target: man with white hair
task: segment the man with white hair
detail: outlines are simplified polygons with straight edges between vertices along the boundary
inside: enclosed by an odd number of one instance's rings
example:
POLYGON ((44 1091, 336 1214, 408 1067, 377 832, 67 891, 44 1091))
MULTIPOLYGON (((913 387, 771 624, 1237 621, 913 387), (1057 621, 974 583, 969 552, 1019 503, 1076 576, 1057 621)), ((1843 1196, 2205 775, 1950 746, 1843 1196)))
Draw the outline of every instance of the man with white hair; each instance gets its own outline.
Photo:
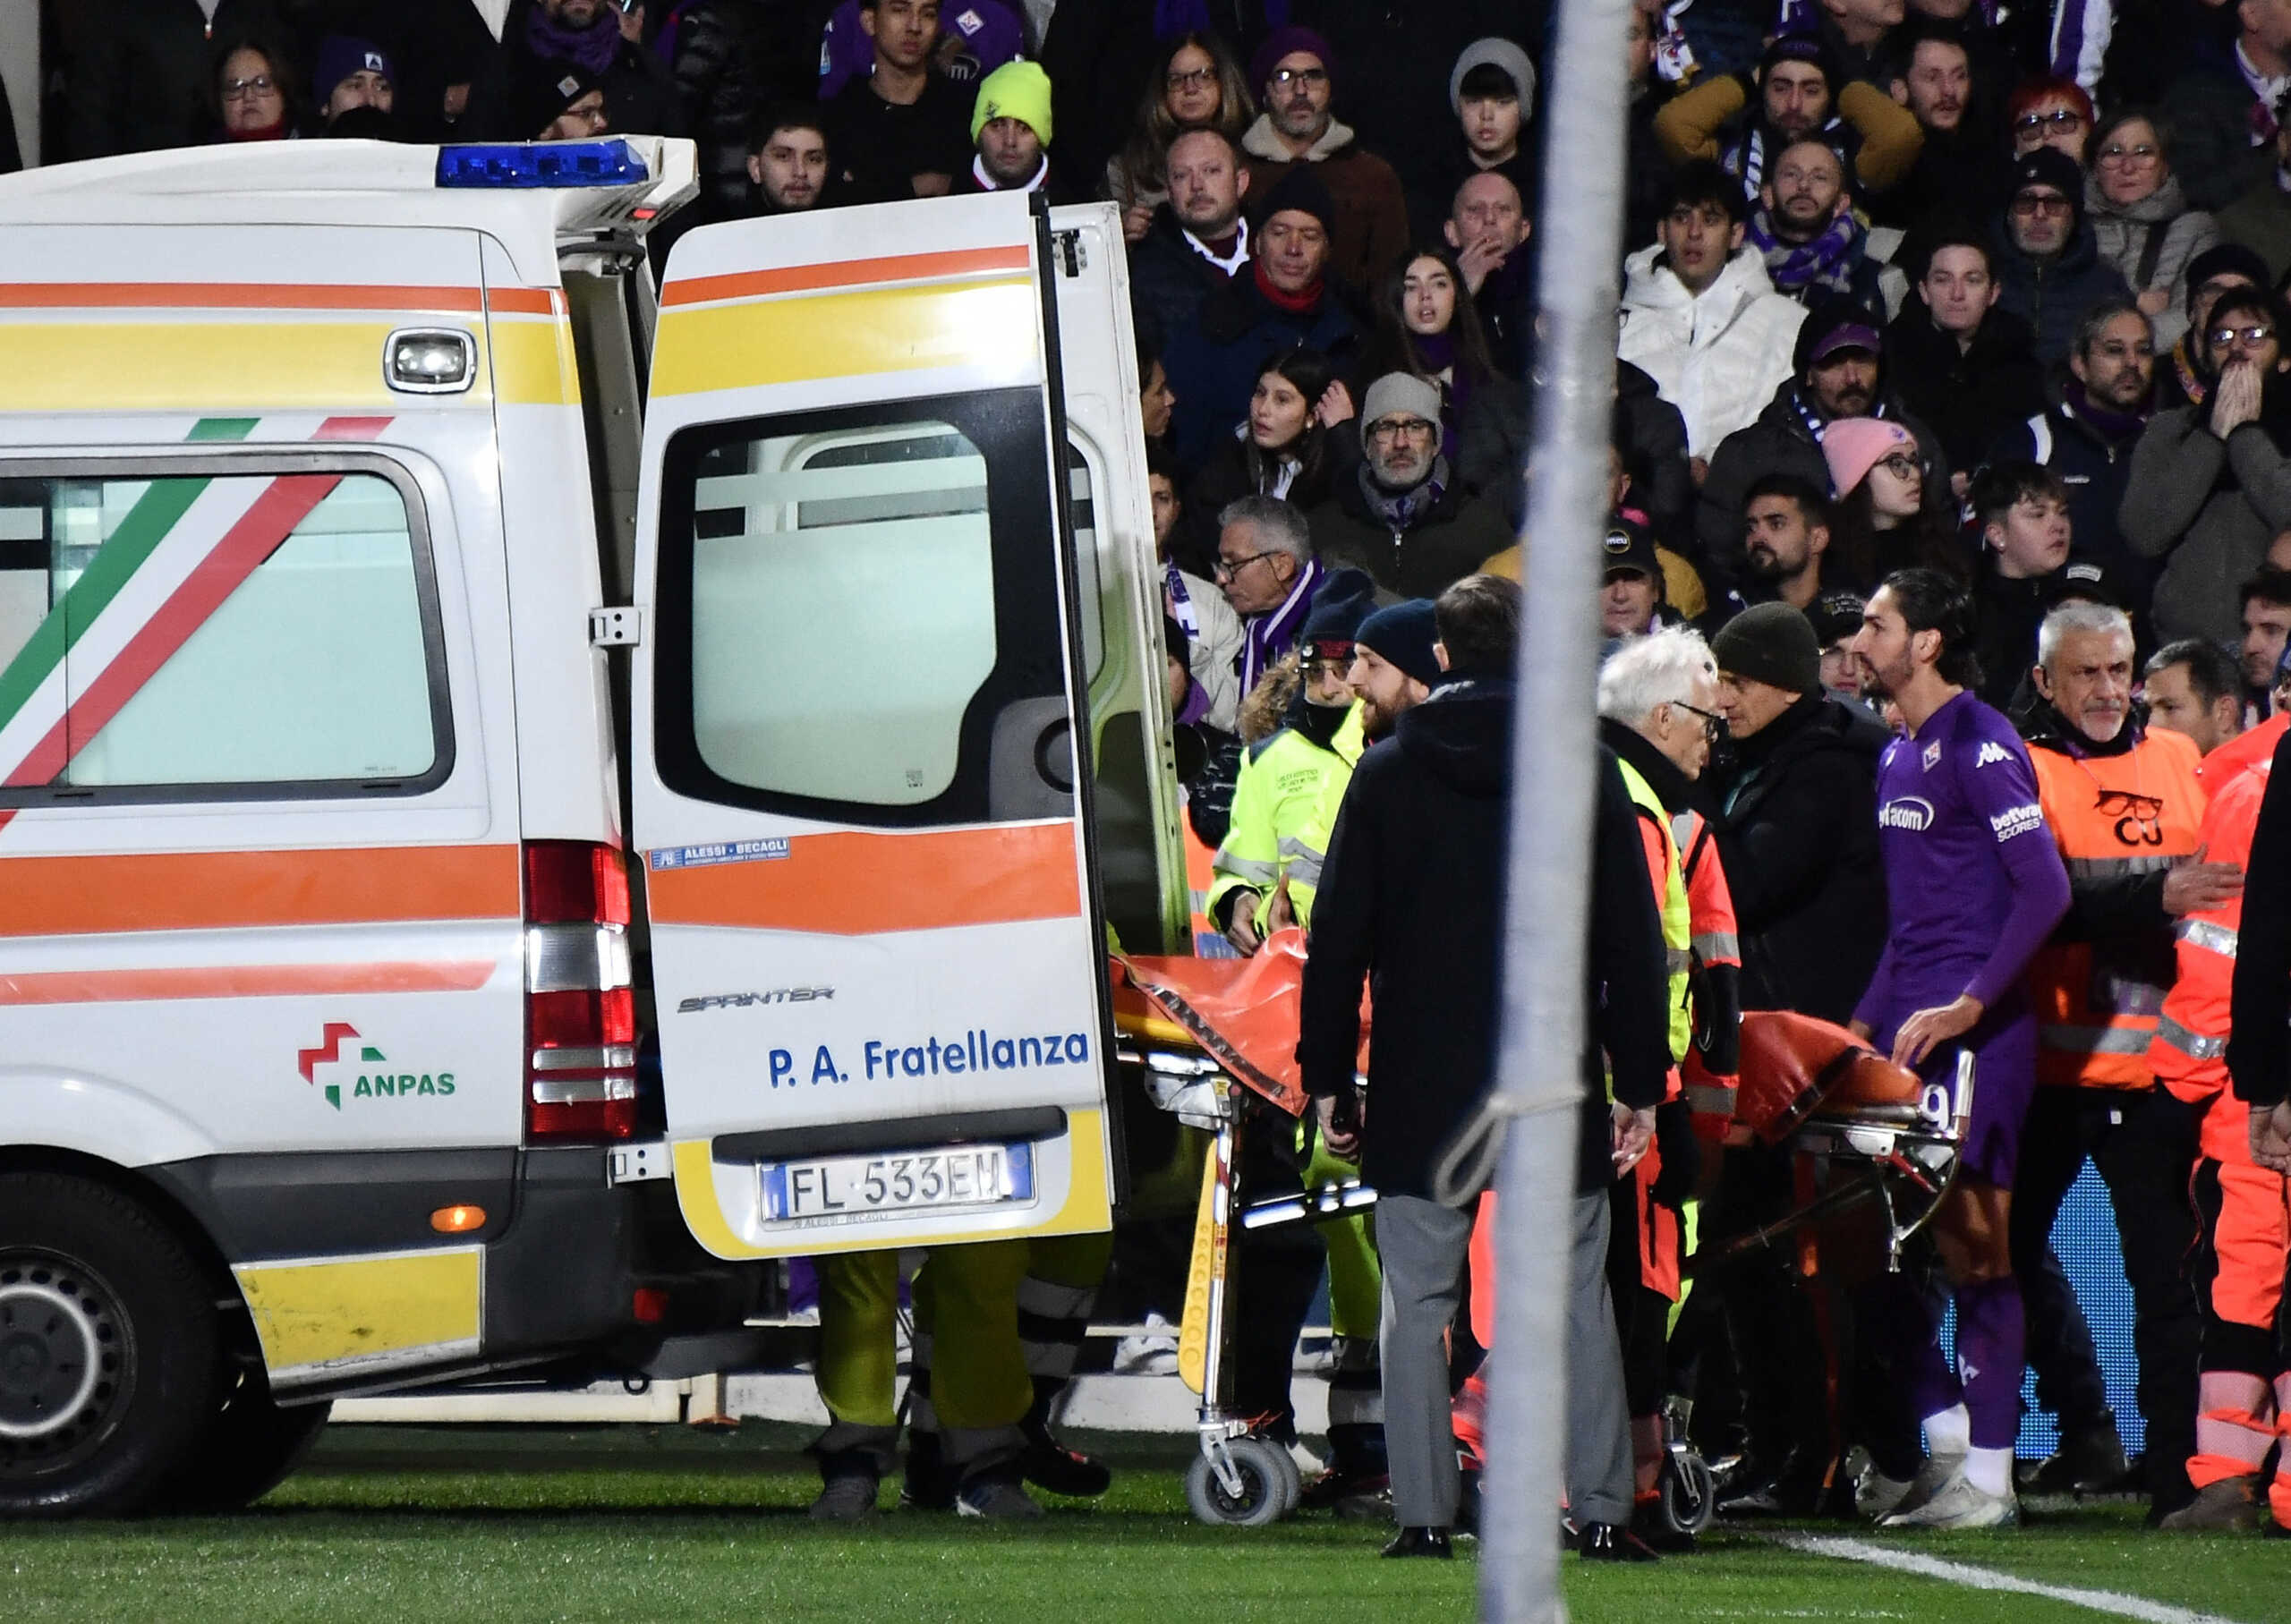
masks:
POLYGON ((1220 535, 1213 574, 1214 582, 1244 625, 1244 639, 1237 669, 1242 695, 1251 693, 1264 675, 1296 645, 1317 595, 1329 578, 1329 572, 1315 558, 1312 540, 1303 514, 1290 504, 1268 495, 1252 494, 1231 502, 1219 514, 1220 535))
POLYGON ((2047 1250, 2053 1222, 2087 1155, 2109 1187, 2134 1305, 2140 1405, 2148 1430, 2145 1484, 2155 1518, 2170 1515, 2193 1498, 2186 1465, 2195 1450, 2200 1315, 2181 1264, 2196 1234, 2187 1188, 2197 1150, 2194 1122, 2185 1107, 2159 1087, 2148 1052, 2173 978, 2175 922, 2236 897, 2242 882, 2236 864, 2203 862, 2199 834, 2207 798, 2195 772, 2201 753, 2185 735, 2140 726, 2131 716, 2134 632, 2123 610, 2080 599, 2055 608, 2040 625, 2034 684, 2042 702, 2024 728, 2045 817, 2070 875, 2071 909, 2027 974, 2038 1025, 2038 1085, 2024 1128, 2009 1224, 2014 1273, 2022 1281, 2040 1404, 2060 1416, 2062 1441, 2046 1487, 2095 1492, 2125 1460, 2085 1320, 2047 1250))
MULTIPOLYGON (((1740 1004, 1740 957, 1733 903, 1714 835, 1692 803, 1692 784, 1702 775, 1721 727, 1717 667, 1699 632, 1677 625, 1624 641, 1601 668, 1597 690, 1601 741, 1616 752, 1639 818, 1649 872, 1671 951, 1671 1050, 1685 1083, 1657 1112, 1657 1151, 1614 1187, 1609 1272, 1622 1331, 1637 1493, 1643 1506, 1656 1492, 1664 1450, 1662 1404, 1668 1389, 1665 1348, 1673 1309, 1682 1295, 1682 1222, 1708 1145, 1714 1154, 1733 1113, 1740 1004)), ((1641 1519, 1639 1536, 1658 1548, 1691 1547, 1655 1518, 1641 1519)))

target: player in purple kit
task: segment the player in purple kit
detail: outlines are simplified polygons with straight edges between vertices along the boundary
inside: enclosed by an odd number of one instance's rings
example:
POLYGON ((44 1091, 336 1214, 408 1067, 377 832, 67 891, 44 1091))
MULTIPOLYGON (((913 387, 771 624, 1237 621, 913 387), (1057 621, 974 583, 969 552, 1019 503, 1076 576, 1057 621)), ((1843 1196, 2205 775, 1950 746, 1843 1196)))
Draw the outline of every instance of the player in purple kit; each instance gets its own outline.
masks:
POLYGON ((2021 986, 2030 960, 2069 907, 2069 880, 2043 816, 2029 753, 2007 720, 1969 691, 1979 683, 1972 599, 1955 581, 1933 569, 1896 571, 1869 600, 1851 649, 1867 689, 1896 703, 1909 729, 1882 753, 1878 779, 1879 835, 1889 901, 1889 940, 1852 1025, 1898 1063, 1945 1076, 1961 1048, 1976 1056, 1972 1115, 1962 1167, 1931 1231, 1958 1310, 1957 1372, 1947 1368, 1926 1302, 1906 1277, 1887 1275, 1869 1290, 1864 1334, 1891 1335, 1906 1352, 1911 1398, 1925 1429, 1929 1458, 1907 1482, 1877 1474, 1857 1498, 1887 1526, 1985 1527, 2017 1522, 2012 1471, 2023 1360, 2023 1301, 2007 1255, 2007 1221, 2021 1131, 2035 1087, 2036 1030, 2021 986))

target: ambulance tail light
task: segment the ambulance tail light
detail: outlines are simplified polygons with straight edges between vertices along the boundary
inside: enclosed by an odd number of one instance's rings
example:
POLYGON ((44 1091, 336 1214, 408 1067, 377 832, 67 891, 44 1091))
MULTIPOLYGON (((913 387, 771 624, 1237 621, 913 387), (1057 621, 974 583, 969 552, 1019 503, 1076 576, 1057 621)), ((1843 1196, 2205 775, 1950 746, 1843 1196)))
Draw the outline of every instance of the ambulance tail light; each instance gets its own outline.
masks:
POLYGON ((449 144, 439 149, 435 183, 440 188, 507 189, 608 187, 646 183, 652 178, 646 162, 623 140, 609 138, 600 140, 531 143, 449 144))
POLYGON ((524 845, 527 1045, 526 1135, 529 1143, 626 1139, 634 1135, 638 1118, 634 1007, 628 944, 629 890, 623 854, 612 846, 572 841, 535 841, 524 845))

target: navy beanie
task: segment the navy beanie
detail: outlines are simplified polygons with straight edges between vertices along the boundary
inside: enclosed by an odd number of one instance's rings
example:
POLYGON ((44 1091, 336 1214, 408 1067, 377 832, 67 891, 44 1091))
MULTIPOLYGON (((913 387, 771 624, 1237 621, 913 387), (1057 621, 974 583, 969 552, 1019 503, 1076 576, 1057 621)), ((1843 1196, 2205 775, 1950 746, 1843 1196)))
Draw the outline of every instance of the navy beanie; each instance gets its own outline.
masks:
POLYGON ((1379 657, 1428 687, 1437 685, 1444 677, 1434 652, 1436 633, 1434 602, 1427 599, 1415 599, 1376 610, 1361 622, 1354 636, 1357 645, 1373 650, 1379 657))

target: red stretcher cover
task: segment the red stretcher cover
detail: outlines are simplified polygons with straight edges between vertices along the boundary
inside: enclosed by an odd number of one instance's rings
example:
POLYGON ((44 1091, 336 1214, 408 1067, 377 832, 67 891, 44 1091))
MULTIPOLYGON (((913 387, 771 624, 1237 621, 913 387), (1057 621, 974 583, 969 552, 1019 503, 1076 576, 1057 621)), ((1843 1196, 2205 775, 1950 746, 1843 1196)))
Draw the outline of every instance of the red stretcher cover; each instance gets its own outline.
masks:
POLYGON ((1916 1105, 1921 1095, 1921 1082, 1916 1074, 1879 1055, 1848 1029, 1815 1017, 1784 1011, 1744 1012, 1740 1029, 1741 1070, 1733 1120, 1769 1146, 1783 1142, 1819 1107, 1843 1110, 1863 1105, 1916 1105))
POLYGON ((1154 956, 1114 956, 1113 964, 1117 1022, 1141 999, 1253 1092, 1291 1116, 1302 1115, 1307 1101, 1295 1054, 1299 1025, 1305 947, 1302 930, 1292 927, 1272 933, 1255 955, 1239 960, 1154 956))

